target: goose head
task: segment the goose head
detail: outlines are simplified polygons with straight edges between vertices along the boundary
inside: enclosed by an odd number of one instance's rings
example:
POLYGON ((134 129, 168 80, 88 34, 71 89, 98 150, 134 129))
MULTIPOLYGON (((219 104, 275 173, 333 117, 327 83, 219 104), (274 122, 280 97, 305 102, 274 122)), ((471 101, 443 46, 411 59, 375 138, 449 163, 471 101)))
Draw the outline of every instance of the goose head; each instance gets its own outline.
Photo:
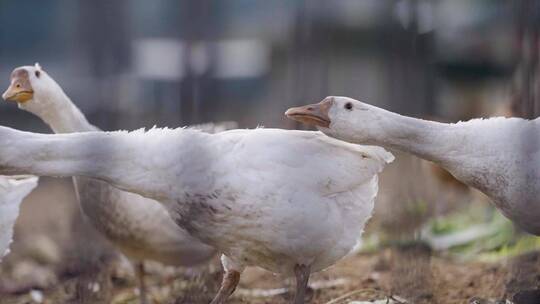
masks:
POLYGON ((7 90, 3 93, 2 98, 7 101, 12 102, 16 102, 20 108, 38 114, 54 106, 57 106, 57 103, 62 102, 63 98, 58 98, 58 94, 64 94, 62 90, 59 86, 42 68, 37 62, 34 66, 23 66, 15 68, 11 74, 10 85, 7 90))
POLYGON ((380 128, 380 123, 384 118, 384 110, 348 97, 330 96, 318 103, 288 109, 285 114, 289 118, 315 127, 327 135, 344 140, 357 143, 369 143, 373 139, 382 136, 380 128))

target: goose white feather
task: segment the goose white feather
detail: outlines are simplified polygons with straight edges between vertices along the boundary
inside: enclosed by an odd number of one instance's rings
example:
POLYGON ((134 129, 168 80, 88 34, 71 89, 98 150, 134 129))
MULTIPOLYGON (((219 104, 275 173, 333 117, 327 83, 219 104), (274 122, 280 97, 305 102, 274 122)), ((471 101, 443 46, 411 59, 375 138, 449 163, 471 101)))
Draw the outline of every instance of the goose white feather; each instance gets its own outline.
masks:
POLYGON ((38 178, 34 176, 0 176, 0 262, 9 251, 9 246, 12 241, 14 225, 19 214, 20 205, 25 197, 38 185, 38 178))
POLYGON ((348 142, 379 145, 404 151, 434 162, 446 169, 462 182, 481 191, 491 198, 493 202, 504 215, 532 234, 540 235, 540 119, 528 120, 517 118, 503 118, 475 119, 454 124, 440 123, 403 116, 347 97, 328 97, 319 104, 289 109, 286 114, 294 119, 310 123, 315 123, 321 131, 328 135, 348 142), (311 117, 324 121, 324 125, 316 122, 311 117))
POLYGON ((237 130, 213 134, 187 129, 155 129, 130 132, 94 132, 53 135, 36 134, 0 127, 0 173, 31 173, 39 175, 66 176, 74 175, 92 177, 107 181, 125 190, 135 192, 163 203, 179 225, 196 237, 213 246, 226 255, 223 259, 226 270, 242 271, 245 266, 260 266, 273 272, 291 275, 296 265, 308 265, 312 271, 318 271, 331 265, 344 256, 356 245, 364 225, 371 215, 377 190, 377 175, 394 157, 382 148, 349 144, 330 138, 319 132, 293 131, 274 129, 237 130))

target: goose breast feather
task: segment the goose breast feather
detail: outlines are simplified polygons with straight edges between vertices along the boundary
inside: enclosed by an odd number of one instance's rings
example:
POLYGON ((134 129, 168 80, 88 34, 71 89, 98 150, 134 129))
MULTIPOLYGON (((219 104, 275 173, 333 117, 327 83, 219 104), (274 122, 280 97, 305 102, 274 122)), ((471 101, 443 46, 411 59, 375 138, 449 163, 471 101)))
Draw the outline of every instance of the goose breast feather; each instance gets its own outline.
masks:
POLYGON ((294 260, 298 263, 311 264, 314 271, 326 268, 351 250, 357 242, 363 227, 371 215, 377 190, 377 175, 386 163, 393 160, 393 156, 381 148, 348 144, 325 136, 320 132, 288 131, 269 129, 227 131, 210 139, 210 145, 217 147, 213 151, 216 160, 210 168, 209 179, 213 181, 206 195, 193 196, 188 194, 186 198, 190 203, 177 203, 177 210, 181 220, 181 225, 200 238, 216 242, 217 247, 226 249, 225 255, 238 259, 237 263, 247 265, 260 265, 275 273, 293 269, 290 265, 277 264, 283 261, 294 260), (275 259, 282 255, 285 259, 275 259))

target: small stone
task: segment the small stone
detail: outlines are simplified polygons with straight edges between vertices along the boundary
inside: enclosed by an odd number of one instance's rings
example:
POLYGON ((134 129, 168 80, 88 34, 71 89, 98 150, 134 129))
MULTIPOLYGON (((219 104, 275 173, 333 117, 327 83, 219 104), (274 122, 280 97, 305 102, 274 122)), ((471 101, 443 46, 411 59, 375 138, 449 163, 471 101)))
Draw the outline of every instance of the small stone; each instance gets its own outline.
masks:
POLYGON ((31 290, 29 294, 33 302, 38 303, 43 303, 44 297, 43 293, 41 291, 37 290, 31 290))
POLYGON ((100 291, 100 286, 98 282, 92 282, 94 283, 89 283, 88 285, 88 289, 94 293, 96 293, 100 291))

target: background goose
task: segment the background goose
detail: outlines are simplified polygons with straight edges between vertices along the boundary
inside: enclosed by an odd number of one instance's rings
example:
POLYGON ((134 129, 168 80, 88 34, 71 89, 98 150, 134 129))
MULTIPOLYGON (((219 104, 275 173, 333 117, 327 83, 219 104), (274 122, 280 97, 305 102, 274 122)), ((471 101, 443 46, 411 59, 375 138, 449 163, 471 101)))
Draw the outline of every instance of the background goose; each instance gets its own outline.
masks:
POLYGON ((330 266, 349 252, 356 245, 362 230, 372 211, 377 189, 377 175, 394 157, 382 148, 352 145, 330 138, 319 132, 291 131, 276 129, 237 130, 213 134, 187 129, 152 129, 148 131, 122 132, 92 132, 72 134, 48 135, 30 133, 0 127, 0 173, 31 172, 38 175, 66 176, 79 175, 102 179, 122 188, 160 201, 166 206, 178 224, 193 235, 223 252, 222 260, 226 273, 222 286, 213 303, 223 303, 234 290, 238 282, 240 274, 247 265, 260 266, 272 272, 296 276, 297 288, 295 303, 301 303, 310 273, 330 266))
MULTIPOLYGON (((141 301, 145 303, 144 268, 143 261, 147 259, 158 261, 165 264, 179 266, 192 266, 206 261, 214 255, 215 250, 192 237, 172 220, 165 208, 157 202, 133 193, 122 191, 104 182, 92 179, 75 177, 74 182, 81 208, 91 224, 118 248, 124 254, 133 261, 137 262, 136 272, 139 279, 141 294, 141 301)), ((11 75, 11 85, 3 95, 4 99, 17 102, 19 107, 36 115, 49 125, 55 133, 64 133, 94 131, 99 129, 90 124, 61 88, 37 63, 35 66, 27 66, 16 68, 11 75)), ((201 127, 212 131, 215 126, 208 124, 201 127)))
POLYGON ((38 178, 34 176, 0 176, 0 262, 9 251, 9 246, 12 240, 14 225, 19 213, 19 207, 25 197, 37 186, 38 178))
POLYGON ((540 235, 540 119, 526 120, 518 118, 505 118, 475 119, 454 124, 440 123, 403 116, 347 97, 327 97, 321 103, 289 109, 285 114, 295 120, 314 125, 327 135, 353 143, 375 144, 404 151, 434 162, 451 172, 456 178, 468 185, 478 189, 490 197, 499 210, 507 217, 530 233, 540 235))

